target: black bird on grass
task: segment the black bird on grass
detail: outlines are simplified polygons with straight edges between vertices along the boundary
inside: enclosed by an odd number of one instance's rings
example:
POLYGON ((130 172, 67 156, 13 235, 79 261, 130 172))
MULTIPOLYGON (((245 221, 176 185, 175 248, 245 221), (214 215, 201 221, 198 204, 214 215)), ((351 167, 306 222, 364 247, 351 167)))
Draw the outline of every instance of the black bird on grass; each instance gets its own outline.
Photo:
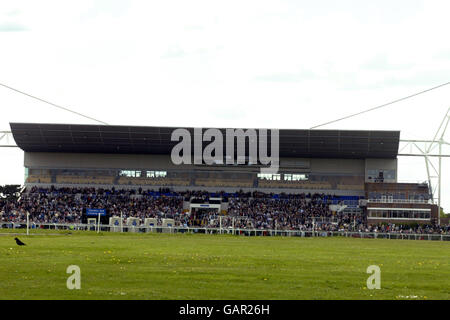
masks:
POLYGON ((27 244, 24 243, 16 237, 17 238, 14 238, 17 244, 17 245, 22 246, 27 244))

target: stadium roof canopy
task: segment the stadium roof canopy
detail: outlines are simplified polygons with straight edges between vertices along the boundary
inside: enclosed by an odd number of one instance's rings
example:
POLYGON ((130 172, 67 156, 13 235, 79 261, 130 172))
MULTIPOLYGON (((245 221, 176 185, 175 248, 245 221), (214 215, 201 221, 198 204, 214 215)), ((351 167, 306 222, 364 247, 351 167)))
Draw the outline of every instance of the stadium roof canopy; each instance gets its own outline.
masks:
MULTIPOLYGON (((110 153, 133 154, 170 154, 173 146, 179 141, 171 141, 171 135, 175 127, 154 127, 132 126, 99 125, 58 124, 17 123, 10 123, 12 134, 18 146, 25 152, 60 152, 83 153, 110 153)), ((335 158, 396 158, 398 152, 400 131, 332 130, 313 130, 279 129, 280 157, 335 158)), ((194 128, 186 128, 190 133, 193 141, 194 128)), ((225 129, 220 129, 224 135, 225 141, 225 129)), ((211 142, 203 142, 204 147, 211 142)), ((270 150, 270 134, 268 150, 270 150)))

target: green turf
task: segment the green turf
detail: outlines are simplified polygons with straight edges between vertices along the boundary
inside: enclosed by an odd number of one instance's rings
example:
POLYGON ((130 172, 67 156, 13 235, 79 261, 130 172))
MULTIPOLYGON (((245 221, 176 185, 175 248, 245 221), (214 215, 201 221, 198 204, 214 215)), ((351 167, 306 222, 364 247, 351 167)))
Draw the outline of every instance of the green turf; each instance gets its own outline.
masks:
POLYGON ((431 241, 334 238, 257 237, 214 235, 122 234, 107 233, 75 232, 69 235, 59 235, 19 236, 28 246, 20 247, 15 244, 12 235, 0 235, 0 299, 266 299, 450 299, 450 242, 431 241), (378 265, 381 269, 381 290, 368 290, 366 286, 366 268, 370 265, 378 265), (81 290, 67 290, 66 285, 67 275, 66 268, 70 265, 78 265, 81 269, 81 290))

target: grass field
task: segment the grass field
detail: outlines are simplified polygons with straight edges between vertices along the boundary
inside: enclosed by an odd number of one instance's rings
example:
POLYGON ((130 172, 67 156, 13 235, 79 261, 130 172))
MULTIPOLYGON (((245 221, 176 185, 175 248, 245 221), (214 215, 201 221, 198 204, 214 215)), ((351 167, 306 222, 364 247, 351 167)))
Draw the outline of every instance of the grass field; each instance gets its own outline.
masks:
POLYGON ((391 240, 375 239, 327 238, 253 237, 219 235, 118 234, 108 233, 74 232, 66 235, 49 235, 19 236, 28 246, 20 247, 15 244, 13 235, 0 235, 0 299, 246 299, 450 299, 450 243, 438 241, 391 240), (66 268, 70 265, 78 265, 81 269, 81 290, 67 290, 66 285, 67 275, 66 268), (378 265, 381 269, 381 290, 368 290, 365 283, 370 275, 365 270, 370 265, 378 265))

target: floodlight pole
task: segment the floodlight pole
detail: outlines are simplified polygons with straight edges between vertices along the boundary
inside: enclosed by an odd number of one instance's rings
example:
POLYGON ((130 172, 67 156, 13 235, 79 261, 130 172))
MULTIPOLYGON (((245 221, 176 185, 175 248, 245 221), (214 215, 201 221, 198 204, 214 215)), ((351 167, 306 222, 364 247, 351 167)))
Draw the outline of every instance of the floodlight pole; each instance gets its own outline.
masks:
POLYGON ((432 140, 400 140, 401 143, 407 143, 401 150, 409 146, 416 149, 416 153, 399 153, 398 156, 420 156, 424 157, 428 179, 429 186, 433 203, 437 204, 438 208, 438 213, 437 222, 439 226, 440 224, 441 196, 442 170, 442 158, 450 158, 450 153, 443 154, 442 146, 450 146, 450 143, 444 140, 444 137, 450 121, 450 107, 449 107, 432 140), (439 158, 437 168, 430 159, 435 157, 439 158), (437 178, 437 185, 433 188, 432 182, 432 178, 437 178), (438 146, 438 153, 434 154, 432 153, 436 148, 438 146), (433 169, 433 172, 436 176, 431 175, 430 169, 433 169), (437 201, 434 199, 437 192, 437 201))

